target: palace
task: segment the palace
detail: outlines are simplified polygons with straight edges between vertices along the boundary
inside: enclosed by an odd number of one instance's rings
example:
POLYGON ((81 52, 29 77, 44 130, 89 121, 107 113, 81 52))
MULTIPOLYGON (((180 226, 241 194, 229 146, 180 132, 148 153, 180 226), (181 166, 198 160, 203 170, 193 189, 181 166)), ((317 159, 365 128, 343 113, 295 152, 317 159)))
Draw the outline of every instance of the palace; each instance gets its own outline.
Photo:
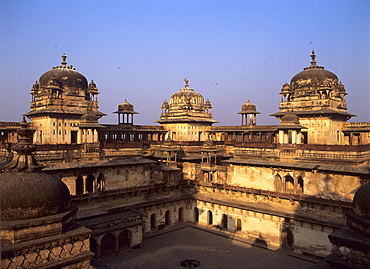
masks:
MULTIPOLYGON (((241 126, 213 126, 212 103, 189 86, 189 79, 184 79, 185 86, 163 102, 159 119, 156 125, 134 125, 135 107, 126 100, 117 106, 117 124, 100 124, 99 119, 107 114, 99 111, 98 101, 99 91, 95 82, 90 82, 72 66, 67 65, 67 56, 63 54, 61 64, 44 73, 32 87, 30 110, 22 116, 29 118, 29 123, 0 122, 0 155, 5 173, 9 173, 9 164, 19 134, 27 135, 34 148, 32 155, 43 167, 42 172, 65 183, 71 195, 70 203, 79 210, 73 213, 80 228, 62 230, 62 234, 75 232, 89 249, 80 249, 85 258, 78 262, 85 263, 90 254, 99 259, 140 247, 146 233, 181 223, 192 222, 206 229, 218 229, 227 234, 233 234, 257 243, 262 242, 272 248, 288 248, 294 251, 323 258, 331 253, 332 245, 327 236, 347 224, 343 213, 351 208, 355 192, 363 185, 370 183, 370 122, 347 122, 356 115, 347 112, 346 89, 335 74, 317 65, 315 52, 311 51, 311 64, 282 86, 279 111, 271 115, 279 119, 280 125, 257 125, 257 107, 249 100, 241 106, 241 126)), ((40 258, 28 259, 26 255, 11 249, 12 242, 7 248, 9 253, 2 256, 2 268, 14 268, 27 262, 36 267, 48 260, 40 258)), ((32 216, 28 219, 37 220, 45 216, 32 216)), ((55 253, 56 260, 65 258, 55 253)), ((29 245, 35 239, 29 236, 29 245)), ((2 203, 2 213, 7 208, 2 203)), ((72 209, 65 208, 62 214, 72 209)), ((50 211, 48 217, 55 216, 50 211)), ((46 251, 55 252, 50 247, 46 251)))

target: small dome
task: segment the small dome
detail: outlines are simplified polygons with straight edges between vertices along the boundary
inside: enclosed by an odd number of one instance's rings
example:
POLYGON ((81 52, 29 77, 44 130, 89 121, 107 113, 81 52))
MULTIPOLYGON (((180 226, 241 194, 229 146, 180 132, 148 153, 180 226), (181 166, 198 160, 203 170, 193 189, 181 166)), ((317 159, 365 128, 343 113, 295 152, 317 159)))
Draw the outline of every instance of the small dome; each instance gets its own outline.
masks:
POLYGON ((96 85, 93 80, 89 83, 88 88, 88 93, 99 94, 98 89, 96 85))
POLYGON ((367 184, 360 187, 355 194, 353 200, 353 210, 356 214, 357 215, 365 218, 369 220, 370 220, 370 184, 367 184))
POLYGON ((281 124, 288 125, 299 125, 300 123, 299 117, 295 114, 291 112, 286 113, 282 118, 281 116, 281 124))
POLYGON ((162 105, 161 108, 164 109, 168 109, 169 108, 169 104, 168 104, 167 100, 164 100, 162 105))
POLYGON ((88 84, 86 79, 83 75, 76 71, 72 66, 68 66, 66 60, 67 56, 63 54, 62 59, 61 65, 55 67, 51 70, 43 74, 39 79, 40 88, 46 88, 51 78, 52 79, 55 80, 64 90, 69 91, 75 92, 79 92, 83 95, 85 95, 85 91, 87 90, 88 84))
POLYGON ((125 101, 118 106, 118 111, 121 112, 134 112, 134 106, 131 104, 125 99, 125 101))
POLYGON ((242 106, 242 111, 256 111, 256 106, 249 101, 251 100, 249 100, 244 104, 242 106))
POLYGON ((214 147, 214 141, 210 139, 206 139, 208 140, 204 141, 203 146, 204 147, 214 147))
POLYGON ((291 88, 289 84, 288 83, 284 83, 283 87, 282 88, 281 93, 289 93, 291 90, 291 88))
POLYGON ((210 99, 207 99, 204 107, 206 109, 212 109, 212 106, 210 101, 208 100, 210 99))
POLYGON ((81 116, 80 121, 82 123, 98 123, 99 117, 91 110, 87 111, 86 113, 81 116))

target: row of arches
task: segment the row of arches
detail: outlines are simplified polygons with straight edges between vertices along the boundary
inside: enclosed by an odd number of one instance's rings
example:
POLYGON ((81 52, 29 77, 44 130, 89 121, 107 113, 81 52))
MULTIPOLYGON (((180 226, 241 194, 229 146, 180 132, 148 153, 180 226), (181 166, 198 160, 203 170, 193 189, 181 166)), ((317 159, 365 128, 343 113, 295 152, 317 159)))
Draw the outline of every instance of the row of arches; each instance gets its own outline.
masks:
POLYGON ((131 249, 132 245, 132 232, 128 229, 121 231, 116 231, 97 237, 92 237, 90 243, 91 251, 95 253, 95 258, 102 259, 116 255, 121 252, 131 249))
POLYGON ((280 192, 290 193, 299 194, 303 194, 304 192, 304 181, 302 177, 300 175, 296 177, 291 176, 290 174, 286 174, 285 176, 281 176, 280 174, 276 174, 275 177, 275 191, 280 192))
POLYGON ((182 207, 180 207, 177 212, 177 216, 174 219, 170 210, 167 210, 164 215, 164 221, 158 221, 158 217, 156 213, 152 213, 150 216, 150 228, 151 232, 153 230, 162 229, 166 226, 172 225, 176 223, 173 222, 175 222, 179 223, 184 222, 184 208, 182 207))
POLYGON ((78 195, 86 193, 92 193, 97 192, 104 191, 105 185, 105 178, 104 176, 101 172, 97 177, 91 174, 90 174, 86 176, 81 175, 77 176, 76 180, 75 181, 75 185, 76 195, 78 195))

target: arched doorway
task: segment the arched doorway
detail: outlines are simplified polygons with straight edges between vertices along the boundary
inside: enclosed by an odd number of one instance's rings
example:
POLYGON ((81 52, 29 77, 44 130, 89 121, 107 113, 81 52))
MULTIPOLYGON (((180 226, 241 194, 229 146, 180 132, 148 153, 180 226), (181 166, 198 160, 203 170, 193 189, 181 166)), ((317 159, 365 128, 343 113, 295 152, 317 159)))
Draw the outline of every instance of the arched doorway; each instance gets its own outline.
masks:
POLYGON ((199 210, 196 206, 194 209, 194 220, 195 222, 199 222, 199 210))
POLYGON ((115 255, 115 243, 116 239, 114 235, 109 233, 102 238, 101 243, 101 248, 100 246, 101 252, 101 256, 102 258, 107 257, 114 255, 115 255))
POLYGON ((221 222, 222 228, 223 229, 227 230, 228 228, 228 217, 225 213, 224 215, 223 213, 221 222))
POLYGON ((242 223, 241 219, 237 219, 237 225, 236 230, 237 232, 242 230, 242 223))
POLYGON ((76 180, 76 195, 83 194, 84 191, 83 184, 84 186, 83 181, 83 177, 80 175, 79 175, 76 180))
POLYGON ((294 237, 292 231, 288 228, 287 228, 282 231, 282 247, 292 249, 293 247, 294 241, 294 237))
POLYGON ((121 232, 119 236, 119 250, 126 250, 131 248, 131 231, 127 230, 125 230, 121 232))
POLYGON ((207 214, 208 225, 212 225, 213 223, 213 215, 212 211, 209 210, 207 214))
POLYGON ((151 230, 155 230, 157 228, 156 225, 156 215, 157 214, 153 213, 150 218, 150 224, 151 230))
POLYGON ((171 217, 170 210, 167 210, 165 213, 165 225, 171 225, 171 217))
POLYGON ((89 192, 94 192, 94 185, 95 177, 93 175, 89 175, 86 179, 86 191, 89 192))
POLYGON ((178 217, 178 222, 183 222, 184 221, 184 217, 183 208, 184 207, 179 208, 178 217))

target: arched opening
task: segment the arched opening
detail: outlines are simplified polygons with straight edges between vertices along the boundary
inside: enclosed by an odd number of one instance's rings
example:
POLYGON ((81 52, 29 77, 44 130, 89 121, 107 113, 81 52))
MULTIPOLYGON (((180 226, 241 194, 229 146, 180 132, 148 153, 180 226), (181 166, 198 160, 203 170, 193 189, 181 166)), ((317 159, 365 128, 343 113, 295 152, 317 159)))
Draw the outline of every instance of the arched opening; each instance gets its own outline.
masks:
POLYGON ((183 222, 184 221, 184 217, 183 208, 184 207, 179 208, 178 217, 178 222, 183 222))
POLYGON ((157 228, 156 225, 156 215, 157 214, 153 213, 150 218, 150 224, 151 230, 155 230, 157 228))
POLYGON ((287 228, 283 230, 282 235, 282 247, 292 249, 293 247, 294 241, 294 237, 292 231, 288 228, 287 228))
POLYGON ((165 225, 171 225, 171 217, 170 210, 167 210, 165 213, 165 225))
POLYGON ((286 175, 285 180, 285 192, 292 193, 294 192, 294 180, 290 175, 286 175))
POLYGON ((104 174, 100 173, 97 179, 97 191, 104 191, 105 184, 105 180, 103 175, 104 174))
POLYGON ((194 220, 195 222, 199 222, 199 210, 196 206, 194 209, 194 220))
POLYGON ((115 255, 115 236, 112 234, 108 233, 102 238, 101 243, 101 248, 100 246, 101 252, 101 256, 102 258, 107 257, 114 255, 115 255))
POLYGON ((302 177, 300 176, 299 175, 297 182, 297 189, 296 187, 297 193, 302 194, 304 193, 304 182, 302 177))
POLYGON ((94 185, 95 177, 93 175, 89 175, 86 179, 86 191, 89 192, 94 192, 94 185))
POLYGON ((120 251, 125 250, 127 250, 131 248, 131 231, 127 230, 125 230, 121 232, 119 236, 119 249, 120 251))
POLYGON ((275 174, 275 191, 278 192, 283 192, 283 182, 281 177, 278 173, 276 176, 275 174))
POLYGON ((84 185, 83 183, 83 179, 81 175, 79 175, 76 180, 76 195, 83 194, 83 188, 84 190, 83 186, 84 185))
POLYGON ((213 215, 212 211, 209 210, 207 213, 207 215, 208 225, 212 225, 213 223, 213 215))
POLYGON ((241 219, 237 219, 237 225, 236 230, 237 232, 242 230, 242 223, 241 219))
POLYGON ((221 222, 222 228, 223 229, 227 230, 228 228, 228 217, 225 213, 224 215, 223 213, 221 222))

